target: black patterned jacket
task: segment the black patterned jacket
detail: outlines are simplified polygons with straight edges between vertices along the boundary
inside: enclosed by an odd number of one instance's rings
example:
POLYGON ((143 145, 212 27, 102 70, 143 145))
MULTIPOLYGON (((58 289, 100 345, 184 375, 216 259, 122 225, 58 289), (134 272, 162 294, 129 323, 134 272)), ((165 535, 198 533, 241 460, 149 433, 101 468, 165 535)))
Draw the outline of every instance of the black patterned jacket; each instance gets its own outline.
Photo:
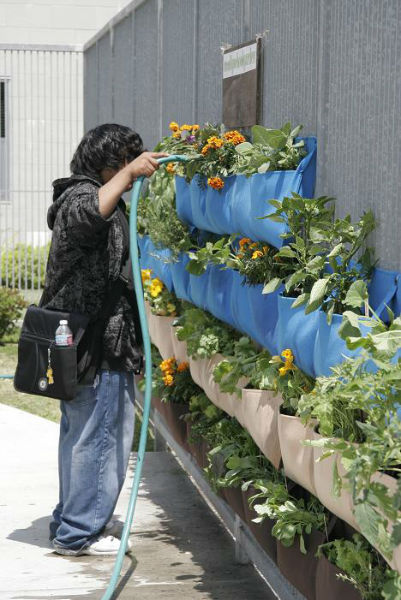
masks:
MULTIPOLYGON (((53 231, 46 273, 45 287, 40 303, 51 308, 80 313, 87 315, 94 321, 99 315, 108 290, 116 282, 129 251, 128 245, 124 238, 120 212, 116 209, 108 219, 103 218, 99 211, 98 196, 99 182, 86 176, 75 175, 69 178, 59 179, 53 182, 53 202, 48 211, 47 220, 49 228, 53 231)), ((141 364, 141 354, 136 302, 131 292, 121 296, 107 321, 102 343, 103 366, 113 370, 136 371, 141 364)), ((119 205, 125 218, 125 204, 121 199, 119 205)))

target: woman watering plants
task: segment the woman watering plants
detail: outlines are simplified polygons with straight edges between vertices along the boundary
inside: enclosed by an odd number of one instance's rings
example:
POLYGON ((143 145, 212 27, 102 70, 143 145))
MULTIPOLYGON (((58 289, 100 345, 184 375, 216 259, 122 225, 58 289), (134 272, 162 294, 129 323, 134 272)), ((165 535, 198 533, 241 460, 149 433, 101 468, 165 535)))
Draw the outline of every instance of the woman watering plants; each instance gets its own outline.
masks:
POLYGON ((87 360, 88 368, 74 400, 60 402, 61 412, 59 451, 59 499, 50 524, 50 538, 57 553, 67 555, 114 555, 118 552, 121 529, 111 518, 125 477, 134 432, 134 373, 139 372, 142 364, 140 332, 129 258, 129 231, 122 194, 131 188, 134 180, 141 175, 151 176, 158 167, 157 158, 166 154, 144 152, 140 136, 126 126, 106 124, 92 129, 81 140, 71 162, 71 176, 54 182, 53 202, 48 212, 48 224, 53 233, 47 268, 45 288, 40 305, 50 309, 79 313, 90 317, 90 325, 79 348, 81 356, 87 360))

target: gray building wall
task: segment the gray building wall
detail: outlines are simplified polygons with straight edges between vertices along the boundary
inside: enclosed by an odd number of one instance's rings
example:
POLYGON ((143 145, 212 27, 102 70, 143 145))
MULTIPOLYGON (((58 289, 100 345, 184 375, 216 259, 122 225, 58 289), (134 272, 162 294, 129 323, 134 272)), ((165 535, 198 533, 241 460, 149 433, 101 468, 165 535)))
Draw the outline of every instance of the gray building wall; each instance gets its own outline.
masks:
POLYGON ((401 204, 399 197, 401 162, 401 121, 398 117, 401 105, 401 2, 396 0, 243 0, 135 0, 84 46, 84 118, 85 130, 103 122, 113 120, 132 126, 140 132, 149 149, 167 132, 170 120, 201 123, 221 120, 222 44, 240 44, 266 31, 263 41, 263 124, 270 127, 280 126, 287 120, 304 125, 304 133, 318 135, 317 193, 336 196, 339 216, 350 213, 354 219, 370 207, 374 211, 378 224, 372 242, 383 267, 401 270, 401 204))

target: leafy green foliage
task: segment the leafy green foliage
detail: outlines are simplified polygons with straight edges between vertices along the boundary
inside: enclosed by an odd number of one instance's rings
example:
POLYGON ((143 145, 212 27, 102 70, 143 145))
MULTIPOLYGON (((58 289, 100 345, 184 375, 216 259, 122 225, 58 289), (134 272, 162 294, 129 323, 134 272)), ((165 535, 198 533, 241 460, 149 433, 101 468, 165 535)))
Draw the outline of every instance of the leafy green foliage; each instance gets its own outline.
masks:
POLYGON ((9 335, 16 331, 16 321, 21 317, 23 309, 27 306, 27 304, 18 290, 2 287, 0 287, 0 342, 2 341, 5 335, 9 335))
POLYGON ((302 128, 301 125, 292 130, 291 123, 285 123, 282 128, 277 130, 266 128, 260 125, 256 125, 252 127, 252 136, 253 144, 246 142, 235 147, 239 157, 237 172, 248 176, 257 172, 262 173, 274 170, 289 170, 296 169, 300 161, 306 154, 303 140, 296 142, 295 139, 299 134, 302 128))
POLYGON ((304 305, 307 314, 321 307, 327 312, 329 323, 334 313, 342 314, 348 306, 358 312, 361 307, 355 304, 356 296, 348 295, 351 286, 360 281, 359 285, 370 276, 372 268, 371 250, 367 249, 355 263, 355 256, 360 254, 367 237, 375 226, 373 214, 369 212, 365 213, 356 224, 351 223, 349 215, 343 219, 334 219, 334 206, 330 197, 323 197, 312 199, 305 199, 293 193, 291 198, 284 198, 282 202, 275 200, 269 202, 277 209, 273 213, 264 217, 286 225, 289 232, 281 235, 289 243, 280 249, 274 258, 282 267, 281 275, 274 274, 265 286, 264 293, 272 293, 283 283, 285 287, 285 294, 291 297, 296 297, 293 307, 304 305))
POLYGON ((18 286, 30 289, 36 289, 43 288, 45 281, 46 265, 50 247, 50 242, 44 246, 34 246, 22 244, 18 244, 11 248, 2 248, 0 253, 1 257, 1 270, 2 276, 0 285, 10 287, 18 286))
POLYGON ((188 228, 177 216, 175 205, 175 188, 174 177, 167 172, 164 168, 160 168, 152 177, 149 181, 146 197, 141 198, 138 208, 138 230, 142 235, 148 234, 154 244, 157 248, 169 248, 176 259, 181 252, 191 249, 195 242, 191 237, 188 228))
POLYGON ((337 539, 320 546, 318 551, 318 555, 324 555, 330 562, 338 567, 343 573, 339 574, 338 577, 354 586, 361 595, 363 600, 377 600, 381 597, 387 598, 393 600, 400 597, 392 595, 389 596, 381 595, 382 587, 386 577, 386 565, 382 559, 360 535, 354 534, 352 540, 337 539))
POLYGON ((309 534, 314 530, 325 531, 327 523, 327 512, 318 500, 312 496, 307 501, 291 497, 284 482, 271 481, 258 481, 252 484, 259 492, 250 498, 250 502, 258 516, 254 521, 260 523, 267 518, 276 521, 271 532, 285 547, 292 546, 297 538, 299 539, 300 549, 302 553, 306 554, 305 540, 304 536, 309 534), (260 499, 265 501, 259 503, 260 499))
POLYGON ((218 353, 229 355, 233 353, 234 342, 239 339, 240 334, 230 327, 203 310, 196 308, 191 305, 188 305, 183 308, 182 315, 177 319, 176 328, 176 333, 178 340, 187 342, 187 350, 189 356, 194 357, 206 358, 218 353))

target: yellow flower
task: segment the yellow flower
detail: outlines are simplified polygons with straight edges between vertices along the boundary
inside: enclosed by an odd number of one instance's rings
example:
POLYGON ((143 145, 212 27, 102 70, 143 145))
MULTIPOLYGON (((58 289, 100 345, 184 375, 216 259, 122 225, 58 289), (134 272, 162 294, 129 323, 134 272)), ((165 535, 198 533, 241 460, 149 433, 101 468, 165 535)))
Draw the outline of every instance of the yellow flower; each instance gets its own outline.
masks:
POLYGON ((231 130, 233 131, 229 131, 224 134, 224 138, 230 143, 237 145, 241 143, 245 142, 245 137, 236 130, 231 130))
POLYGON ((166 309, 167 307, 167 311, 171 314, 175 312, 176 310, 176 306, 174 304, 170 303, 168 303, 166 309))
POLYGON ((209 186, 217 190, 219 190, 223 188, 224 186, 224 181, 219 177, 211 177, 213 178, 208 178, 207 182, 209 186))
POLYGON ((210 148, 210 146, 211 145, 207 144, 201 149, 201 154, 205 156, 210 148))
POLYGON ((188 369, 189 367, 189 363, 187 362, 182 362, 178 365, 177 370, 177 372, 182 372, 188 369))
POLYGON ((286 349, 282 351, 281 356, 287 360, 285 361, 293 362, 294 358, 293 354, 291 350, 292 349, 286 349))
POLYGON ((171 122, 170 122, 169 126, 170 130, 174 131, 175 132, 179 130, 179 124, 173 121, 171 122))
POLYGON ((178 129, 178 131, 174 132, 172 136, 172 137, 176 139, 180 139, 181 137, 181 133, 178 129))
POLYGON ((163 381, 166 386, 172 386, 174 383, 174 379, 172 375, 171 374, 167 374, 163 377, 163 381))
POLYGON ((199 130, 200 126, 198 124, 194 124, 193 126, 192 124, 192 131, 194 132, 198 130, 199 130))
POLYGON ((144 284, 148 281, 150 280, 152 271, 151 269, 142 269, 141 272, 142 283, 144 284))
POLYGON ((188 124, 183 124, 180 128, 181 131, 191 131, 193 126, 188 124))
POLYGON ((259 250, 257 250, 253 252, 252 256, 252 260, 256 260, 255 259, 263 256, 263 252, 259 250))
POLYGON ((290 369, 285 365, 286 366, 281 367, 279 370, 279 374, 281 377, 285 376, 290 369))
POLYGON ((175 172, 175 167, 173 163, 168 163, 166 167, 166 171, 170 174, 174 174, 175 172))
POLYGON ((153 298, 157 298, 159 296, 163 289, 164 285, 158 278, 156 278, 152 280, 150 287, 150 293, 153 298))
POLYGON ((224 145, 224 140, 216 136, 210 136, 207 141, 209 146, 214 149, 217 149, 224 145))

